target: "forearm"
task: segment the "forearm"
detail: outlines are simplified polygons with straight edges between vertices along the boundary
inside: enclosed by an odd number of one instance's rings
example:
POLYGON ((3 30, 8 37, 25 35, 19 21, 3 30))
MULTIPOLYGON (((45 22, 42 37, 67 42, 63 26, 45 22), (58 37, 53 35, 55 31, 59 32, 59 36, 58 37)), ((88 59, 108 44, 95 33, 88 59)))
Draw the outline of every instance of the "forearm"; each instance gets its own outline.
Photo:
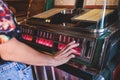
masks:
POLYGON ((52 56, 48 55, 46 55, 37 51, 26 45, 25 44, 18 41, 14 38, 12 39, 6 43, 0 45, 0 49, 1 57, 2 58, 5 60, 11 61, 15 61, 24 63, 33 65, 44 66, 42 65, 53 66, 54 65, 54 61, 52 56))
POLYGON ((12 38, 12 39, 5 43, 1 44, 0 45, 0 55, 2 59, 9 61, 13 61, 20 62, 33 65, 42 66, 57 66, 65 63, 69 61, 70 59, 75 57, 76 56, 71 53, 76 53, 76 52, 73 48, 77 47, 78 46, 80 45, 74 41, 68 44, 61 50, 56 53, 54 54, 56 55, 50 55, 44 54, 35 50, 23 43, 18 41, 14 38, 12 38))

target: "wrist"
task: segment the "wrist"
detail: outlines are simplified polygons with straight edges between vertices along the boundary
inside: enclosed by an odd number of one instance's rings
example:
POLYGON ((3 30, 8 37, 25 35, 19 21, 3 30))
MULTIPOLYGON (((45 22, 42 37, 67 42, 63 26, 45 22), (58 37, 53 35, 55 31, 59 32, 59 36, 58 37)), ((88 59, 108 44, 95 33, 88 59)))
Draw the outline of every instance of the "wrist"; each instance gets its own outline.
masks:
POLYGON ((49 66, 57 66, 56 61, 53 55, 50 55, 50 59, 48 59, 48 62, 49 66))

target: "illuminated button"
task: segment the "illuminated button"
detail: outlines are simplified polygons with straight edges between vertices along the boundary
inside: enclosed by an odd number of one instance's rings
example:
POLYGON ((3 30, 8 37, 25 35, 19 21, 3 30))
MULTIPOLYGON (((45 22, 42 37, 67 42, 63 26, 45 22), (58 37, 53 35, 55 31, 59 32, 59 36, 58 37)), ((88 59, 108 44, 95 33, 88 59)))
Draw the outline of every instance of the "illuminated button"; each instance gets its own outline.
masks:
POLYGON ((79 47, 73 49, 77 51, 76 53, 72 53, 79 56, 80 56, 82 49, 83 48, 77 48, 79 47))
POLYGON ((42 44, 43 40, 42 42, 42 38, 39 38, 38 41, 39 44, 42 44))
POLYGON ((52 47, 53 43, 52 45, 51 40, 49 40, 45 39, 45 46, 50 47, 52 47))
POLYGON ((33 39, 32 35, 29 35, 29 41, 32 41, 32 37, 33 39))
POLYGON ((49 47, 53 47, 53 41, 51 39, 49 42, 49 47))
POLYGON ((46 39, 45 41, 45 45, 49 47, 49 40, 46 39))
POLYGON ((63 49, 66 45, 66 44, 59 43, 58 48, 59 50, 63 49))

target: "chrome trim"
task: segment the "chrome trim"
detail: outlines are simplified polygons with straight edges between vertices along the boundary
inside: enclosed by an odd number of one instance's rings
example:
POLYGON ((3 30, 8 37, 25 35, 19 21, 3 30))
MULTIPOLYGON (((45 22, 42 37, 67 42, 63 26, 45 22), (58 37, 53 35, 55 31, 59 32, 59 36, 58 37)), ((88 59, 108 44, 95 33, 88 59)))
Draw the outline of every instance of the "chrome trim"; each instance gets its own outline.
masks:
POLYGON ((57 80, 56 79, 55 71, 53 66, 49 67, 51 68, 52 76, 53 80, 57 80))
POLYGON ((60 13, 63 14, 73 14, 73 9, 64 9, 63 11, 62 9, 60 13))
POLYGON ((38 70, 37 72, 37 68, 38 67, 34 66, 33 67, 35 74, 36 80, 40 80, 39 77, 38 70))
POLYGON ((80 55, 82 55, 81 59, 87 62, 91 63, 94 55, 96 45, 96 41, 95 41, 91 39, 85 38, 83 39, 82 48, 82 54, 80 55), (89 41, 90 41, 91 47, 90 49, 89 47, 90 51, 91 52, 88 52, 90 58, 89 59, 86 55, 85 57, 86 45, 87 47, 86 42, 89 41))
POLYGON ((101 75, 99 75, 97 79, 98 80, 105 80, 105 78, 101 75))
POLYGON ((106 37, 104 40, 101 53, 99 54, 101 54, 99 60, 99 62, 100 60, 99 65, 101 65, 101 70, 103 68, 103 64, 101 63, 103 63, 105 58, 105 54, 106 52, 109 39, 109 37, 106 37))
POLYGON ((46 66, 43 66, 43 68, 44 80, 48 80, 47 69, 46 71, 46 66))

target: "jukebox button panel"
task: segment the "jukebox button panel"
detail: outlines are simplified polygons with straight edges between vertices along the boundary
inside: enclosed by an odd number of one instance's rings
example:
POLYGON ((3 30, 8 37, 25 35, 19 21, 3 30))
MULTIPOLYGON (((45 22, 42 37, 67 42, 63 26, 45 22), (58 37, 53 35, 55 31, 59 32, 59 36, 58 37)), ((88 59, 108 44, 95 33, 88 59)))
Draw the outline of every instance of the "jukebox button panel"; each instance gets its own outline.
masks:
POLYGON ((31 41, 36 47, 36 45, 40 47, 40 48, 44 48, 44 50, 49 49, 48 51, 55 52, 62 49, 69 43, 74 40, 75 41, 80 44, 79 45, 79 46, 75 48, 72 48, 78 52, 74 53, 72 53, 76 55, 76 58, 75 59, 86 62, 91 63, 94 55, 94 50, 96 43, 94 39, 90 38, 87 38, 83 37, 85 38, 78 36, 79 37, 63 34, 62 34, 55 32, 45 30, 31 27, 21 27, 22 35, 21 33, 22 40, 24 40, 26 42, 31 44, 31 41))
POLYGON ((22 32, 21 36, 23 40, 31 42, 33 40, 34 30, 33 28, 21 27, 20 26, 21 30, 21 34, 22 32))
MULTIPOLYGON (((71 37, 72 36, 68 36, 60 34, 59 37, 58 46, 58 50, 59 50, 63 49, 66 45, 72 41, 75 41, 80 44, 83 42, 79 41, 82 39, 71 37)), ((72 53, 79 56, 81 55, 82 48, 81 44, 79 47, 74 48, 74 50, 78 51, 76 53, 72 53)))
POLYGON ((44 45, 44 46, 52 48, 53 46, 53 37, 54 37, 53 33, 43 31, 39 30, 37 32, 36 41, 35 41, 37 44, 44 45))
POLYGON ((57 42, 58 42, 58 48, 57 46, 58 50, 59 50, 63 49, 67 44, 74 40, 75 41, 80 44, 78 47, 74 48, 74 50, 78 51, 76 53, 72 53, 76 55, 76 58, 81 60, 87 62, 91 63, 94 53, 95 41, 91 39, 85 38, 81 38, 77 37, 77 38, 72 36, 59 34, 59 38, 57 42))

